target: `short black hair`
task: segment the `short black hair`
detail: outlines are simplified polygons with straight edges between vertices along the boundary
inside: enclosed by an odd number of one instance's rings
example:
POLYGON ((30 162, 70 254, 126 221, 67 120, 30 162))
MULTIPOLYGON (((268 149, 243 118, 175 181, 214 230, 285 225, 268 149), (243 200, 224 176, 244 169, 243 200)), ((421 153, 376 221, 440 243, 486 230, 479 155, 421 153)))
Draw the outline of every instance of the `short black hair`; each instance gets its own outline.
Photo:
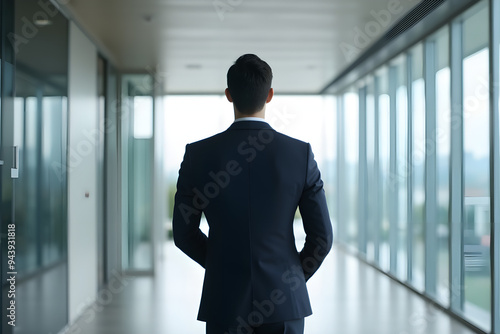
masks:
POLYGON ((246 54, 239 57, 233 65, 229 69, 227 75, 227 83, 230 94, 233 100, 234 105, 238 111, 244 114, 251 114, 256 112, 263 108, 266 102, 273 78, 271 67, 257 56, 253 54, 246 54))

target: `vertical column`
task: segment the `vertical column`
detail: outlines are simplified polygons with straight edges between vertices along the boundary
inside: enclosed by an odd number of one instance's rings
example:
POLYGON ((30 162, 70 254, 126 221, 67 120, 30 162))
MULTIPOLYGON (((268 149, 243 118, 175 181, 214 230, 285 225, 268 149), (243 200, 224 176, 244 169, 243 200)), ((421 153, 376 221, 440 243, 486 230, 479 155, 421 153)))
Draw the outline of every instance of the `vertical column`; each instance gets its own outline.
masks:
POLYGON ((366 137, 366 102, 367 88, 365 86, 358 91, 359 97, 359 137, 358 182, 358 197, 359 201, 358 206, 358 249, 360 254, 366 257, 367 231, 367 217, 368 203, 366 182, 367 178, 367 172, 366 137))
POLYGON ((129 211, 129 194, 132 190, 129 186, 129 153, 130 139, 132 131, 133 119, 133 106, 128 92, 130 88, 128 83, 125 79, 126 76, 122 74, 119 80, 120 104, 120 116, 118 122, 119 127, 118 144, 118 153, 120 160, 119 164, 120 168, 119 190, 120 194, 119 207, 119 211, 121 238, 120 254, 121 258, 121 270, 124 271, 129 267, 128 260, 129 249, 128 238, 128 228, 130 216, 129 211))
POLYGON ((390 123, 389 128, 390 132, 389 139, 390 143, 389 152, 389 176, 387 186, 388 184, 388 214, 390 226, 389 231, 390 259, 390 272, 395 275, 397 274, 398 230, 398 208, 397 201, 398 185, 396 161, 396 134, 397 100, 396 96, 397 84, 397 71, 396 66, 390 66, 389 71, 389 84, 390 106, 390 123))
POLYGON ((424 228, 425 232, 425 293, 435 298, 436 294, 437 246, 436 230, 437 214, 437 198, 436 194, 437 190, 436 164, 436 99, 435 60, 435 41, 426 41, 424 51, 424 67, 425 89, 426 102, 425 151, 425 224, 424 228))
POLYGON ((107 244, 107 250, 105 251, 107 264, 107 276, 110 280, 118 274, 121 270, 120 251, 121 233, 119 204, 120 194, 120 168, 121 168, 119 151, 120 139, 119 134, 120 122, 118 89, 119 81, 115 70, 108 62, 106 73, 106 96, 105 119, 105 169, 104 173, 105 177, 105 213, 107 244))
POLYGON ((461 21, 455 21, 451 23, 450 53, 451 85, 450 89, 451 95, 451 146, 450 150, 451 160, 451 164, 450 191, 451 196, 450 201, 451 220, 450 256, 450 299, 451 310, 458 311, 462 310, 464 296, 463 245, 462 211, 463 205, 463 115, 462 111, 463 91, 462 42, 462 25, 461 21))
POLYGON ((338 239, 341 243, 345 243, 345 222, 344 203, 341 203, 342 199, 345 198, 345 189, 344 172, 345 168, 344 145, 344 97, 340 94, 337 100, 337 172, 337 206, 338 228, 337 235, 338 233, 338 239))
POLYGON ((153 112, 153 141, 154 150, 153 157, 154 163, 153 167, 154 171, 153 182, 153 208, 154 212, 153 219, 153 226, 152 230, 153 234, 153 270, 155 270, 158 262, 163 252, 163 244, 164 238, 163 227, 166 217, 165 203, 167 203, 166 192, 167 186, 164 177, 164 149, 163 145, 164 141, 164 123, 163 92, 164 82, 161 74, 157 70, 153 76, 153 95, 154 99, 153 112))
POLYGON ((97 86, 98 90, 97 126, 95 138, 97 162, 97 191, 96 195, 97 199, 97 228, 98 232, 97 237, 97 250, 98 258, 97 262, 98 268, 98 290, 103 289, 108 281, 107 271, 108 263, 107 265, 108 258, 107 253, 108 243, 108 226, 110 223, 106 218, 105 211, 107 208, 105 205, 107 188, 105 172, 107 163, 105 147, 105 138, 106 106, 108 95, 106 91, 107 87, 107 61, 101 55, 97 55, 97 78, 98 82, 97 86))
POLYGON ((490 192, 491 208, 491 268, 492 296, 491 306, 492 314, 492 333, 500 333, 500 266, 498 262, 500 258, 500 174, 499 170, 500 166, 500 109, 499 100, 500 78, 500 22, 498 19, 500 16, 500 0, 490 0, 490 86, 490 141, 490 170, 491 194, 490 192))
POLYGON ((412 91, 413 69, 413 57, 411 53, 407 53, 407 58, 406 66, 407 74, 407 99, 408 111, 407 124, 408 128, 407 139, 407 150, 408 154, 407 159, 407 173, 408 177, 407 206, 408 209, 407 214, 407 230, 408 235, 407 242, 408 240, 407 251, 407 279, 410 283, 412 280, 412 270, 413 248, 413 239, 412 235, 413 227, 413 175, 412 177, 413 169, 413 152, 412 148, 413 128, 413 96, 412 91))
POLYGON ((380 198, 380 179, 379 156, 379 117, 379 96, 380 92, 379 85, 379 80, 378 76, 374 76, 374 125, 375 129, 374 134, 375 147, 374 162, 374 177, 373 181, 374 183, 372 189, 374 189, 372 195, 373 200, 378 202, 373 206, 374 210, 372 213, 374 218, 372 222, 374 226, 373 230, 374 248, 374 258, 379 268, 380 266, 380 236, 381 214, 381 209, 379 204, 380 198))

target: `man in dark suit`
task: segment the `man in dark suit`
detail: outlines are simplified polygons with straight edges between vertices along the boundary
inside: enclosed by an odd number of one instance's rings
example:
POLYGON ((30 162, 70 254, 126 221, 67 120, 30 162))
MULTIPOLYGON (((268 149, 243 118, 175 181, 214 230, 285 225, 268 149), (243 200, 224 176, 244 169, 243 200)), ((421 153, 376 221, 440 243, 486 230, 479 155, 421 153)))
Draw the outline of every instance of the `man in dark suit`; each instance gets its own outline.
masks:
POLYGON ((252 333, 295 334, 304 332, 304 317, 312 314, 306 282, 317 270, 332 246, 332 229, 320 174, 309 144, 276 132, 264 120, 266 103, 270 102, 273 96, 271 67, 255 55, 242 55, 228 71, 226 97, 234 106, 235 121, 226 131, 201 141, 187 145, 184 158, 180 168, 174 207, 173 229, 175 245, 206 269, 198 320, 206 322, 207 334, 247 334, 252 333), (305 244, 300 252, 296 250, 293 228, 294 216, 298 206, 306 235, 305 244), (202 212, 206 217, 209 227, 208 238, 199 228, 202 212))

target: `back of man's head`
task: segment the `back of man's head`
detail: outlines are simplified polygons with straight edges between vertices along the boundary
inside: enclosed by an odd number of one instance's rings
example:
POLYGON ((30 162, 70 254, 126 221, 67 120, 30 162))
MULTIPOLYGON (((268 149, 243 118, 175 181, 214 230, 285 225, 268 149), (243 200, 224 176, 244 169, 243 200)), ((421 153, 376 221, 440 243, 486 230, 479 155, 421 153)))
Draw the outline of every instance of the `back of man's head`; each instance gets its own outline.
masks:
POLYGON ((237 60, 229 69, 227 75, 227 85, 235 107, 240 113, 250 115, 262 109, 266 102, 272 82, 272 70, 268 64, 257 56, 252 54, 245 54, 237 59, 237 60))

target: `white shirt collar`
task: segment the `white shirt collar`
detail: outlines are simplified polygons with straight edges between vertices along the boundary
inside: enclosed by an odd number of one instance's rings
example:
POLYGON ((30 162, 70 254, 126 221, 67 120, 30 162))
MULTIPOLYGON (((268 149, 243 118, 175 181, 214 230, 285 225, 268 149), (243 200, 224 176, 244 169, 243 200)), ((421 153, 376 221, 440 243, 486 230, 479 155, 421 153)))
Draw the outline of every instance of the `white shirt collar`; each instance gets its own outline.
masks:
POLYGON ((259 117, 243 117, 241 118, 235 119, 234 122, 247 121, 258 121, 267 123, 268 122, 264 119, 259 117))

